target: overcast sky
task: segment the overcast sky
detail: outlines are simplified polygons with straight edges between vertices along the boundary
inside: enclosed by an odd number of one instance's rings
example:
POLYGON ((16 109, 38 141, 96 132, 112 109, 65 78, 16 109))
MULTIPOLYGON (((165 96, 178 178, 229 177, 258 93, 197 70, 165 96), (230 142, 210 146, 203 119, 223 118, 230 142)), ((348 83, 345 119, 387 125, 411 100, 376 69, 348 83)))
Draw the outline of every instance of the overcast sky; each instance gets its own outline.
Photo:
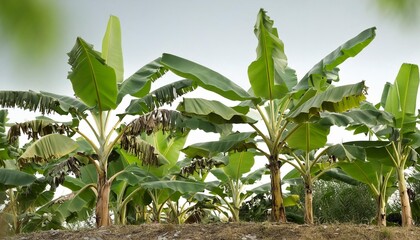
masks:
MULTIPOLYGON (((364 30, 373 26, 377 26, 377 38, 355 58, 349 59, 339 67, 341 80, 337 85, 354 83, 364 80, 369 87, 368 100, 374 103, 379 102, 385 81, 393 82, 399 68, 403 62, 420 64, 420 22, 404 22, 380 11, 373 1, 361 0, 289 0, 211 0, 207 1, 195 0, 163 0, 135 1, 85 0, 59 1, 45 0, 56 4, 61 33, 57 35, 57 46, 50 54, 47 61, 36 61, 27 65, 22 65, 23 61, 15 57, 10 43, 4 41, 0 50, 0 90, 41 90, 67 95, 73 94, 67 74, 70 69, 66 53, 71 50, 78 35, 91 44, 92 43, 99 52, 109 16, 114 15, 119 17, 122 25, 122 38, 126 78, 165 52, 181 56, 213 69, 229 78, 245 89, 249 88, 247 73, 248 66, 256 57, 257 41, 253 32, 257 14, 260 8, 264 8, 278 29, 279 36, 283 40, 290 67, 294 68, 300 78, 325 56, 342 44, 364 30)), ((348 140, 348 135, 339 134, 335 131, 333 142, 348 140)), ((173 75, 160 80, 162 85, 177 79, 173 75)), ((30 116, 14 114, 12 120, 30 116)))
POLYGON ((47 61, 40 64, 34 63, 33 67, 21 67, 18 62, 10 60, 11 52, 3 51, 0 57, 1 69, 1 89, 42 90, 71 95, 72 91, 67 75, 70 68, 67 64, 67 52, 71 50, 78 35, 93 45, 97 50, 101 50, 101 43, 108 19, 111 14, 119 17, 121 21, 125 71, 127 77, 152 60, 158 57, 164 52, 175 54, 194 61, 218 71, 246 89, 249 87, 247 72, 248 65, 256 58, 255 50, 257 41, 253 33, 253 28, 259 8, 264 8, 274 22, 285 45, 285 51, 289 60, 289 66, 297 70, 298 77, 302 77, 310 68, 326 55, 343 43, 365 29, 373 26, 377 26, 377 38, 360 54, 341 65, 341 81, 337 84, 347 84, 365 80, 369 88, 369 101, 378 102, 385 81, 393 81, 402 62, 420 63, 420 25, 416 22, 406 26, 400 21, 379 11, 373 1, 359 0, 346 1, 326 0, 273 1, 227 0, 202 1, 198 0, 110 1, 60 0, 57 5, 62 33, 57 37, 58 45, 47 61))

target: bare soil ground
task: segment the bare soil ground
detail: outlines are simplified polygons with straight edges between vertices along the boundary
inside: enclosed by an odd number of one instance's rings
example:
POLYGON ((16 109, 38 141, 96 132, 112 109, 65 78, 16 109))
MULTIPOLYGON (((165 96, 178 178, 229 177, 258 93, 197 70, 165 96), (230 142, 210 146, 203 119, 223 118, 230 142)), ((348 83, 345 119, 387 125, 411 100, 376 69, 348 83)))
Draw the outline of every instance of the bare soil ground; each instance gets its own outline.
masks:
POLYGON ((54 239, 101 240, 116 239, 120 240, 129 239, 140 239, 173 240, 177 239, 188 240, 200 240, 204 239, 219 240, 228 240, 232 239, 245 240, 274 239, 278 240, 299 239, 355 239, 390 240, 394 239, 403 240, 415 240, 420 239, 420 227, 414 227, 409 229, 398 227, 392 227, 382 228, 370 225, 333 224, 329 225, 317 225, 313 226, 292 224, 258 223, 219 223, 215 224, 188 224, 182 225, 160 224, 150 224, 127 226, 113 226, 105 228, 93 229, 88 229, 76 231, 63 231, 53 230, 29 234, 25 234, 4 238, 7 239, 32 240, 45 239, 54 239))

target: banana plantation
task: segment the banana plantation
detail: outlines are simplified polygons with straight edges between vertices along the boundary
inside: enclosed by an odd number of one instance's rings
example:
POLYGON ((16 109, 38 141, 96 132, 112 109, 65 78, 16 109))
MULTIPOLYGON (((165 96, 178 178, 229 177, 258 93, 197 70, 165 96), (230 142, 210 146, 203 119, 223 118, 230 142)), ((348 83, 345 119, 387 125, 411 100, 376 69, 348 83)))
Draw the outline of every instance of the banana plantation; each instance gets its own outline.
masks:
MULTIPOLYGON (((284 45, 270 17, 262 8, 257 15, 254 32, 258 42, 255 59, 248 67, 250 89, 245 89, 221 74, 200 64, 166 52, 140 68, 128 78, 124 79, 120 20, 111 15, 99 50, 79 36, 68 54, 69 75, 74 95, 65 96, 50 92, 0 90, 0 221, 4 231, 13 234, 43 230, 153 223, 193 223, 255 221, 292 222, 310 224, 339 220, 328 217, 327 198, 339 197, 343 203, 359 191, 366 191, 357 208, 373 210, 362 222, 382 226, 395 224, 394 218, 404 228, 420 223, 420 166, 417 161, 420 151, 419 111, 415 108, 420 79, 418 65, 403 62, 399 72, 389 78, 396 81, 384 84, 382 97, 375 102, 366 102, 369 80, 340 86, 339 65, 374 44, 375 28, 366 29, 334 49, 298 79, 295 70, 289 67, 284 45), (350 135, 360 135, 360 141, 328 142, 329 136, 338 127, 350 135), (8 117, 17 109, 35 113, 33 121, 11 122, 8 117), (220 96, 219 100, 188 97, 192 91, 207 91, 220 96), (154 88, 155 82, 162 83, 170 72, 180 79, 154 88), (219 140, 207 141, 206 134, 216 135, 219 140), (340 196, 345 186, 354 189, 340 196), (329 195, 322 195, 328 188, 329 195)), ((349 211, 344 204, 334 211, 349 211)))

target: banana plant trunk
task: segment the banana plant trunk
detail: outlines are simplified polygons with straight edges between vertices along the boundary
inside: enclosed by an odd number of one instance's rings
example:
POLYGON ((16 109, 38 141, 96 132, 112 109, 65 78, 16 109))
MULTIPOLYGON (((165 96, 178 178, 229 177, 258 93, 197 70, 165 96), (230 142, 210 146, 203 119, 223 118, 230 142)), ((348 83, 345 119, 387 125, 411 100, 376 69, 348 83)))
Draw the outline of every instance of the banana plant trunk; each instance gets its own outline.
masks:
POLYGON ((309 180, 305 182, 305 219, 304 219, 306 224, 314 224, 313 209, 313 188, 311 180, 309 180))
POLYGON ((272 205, 271 220, 275 222, 287 223, 286 222, 286 217, 285 208, 282 195, 281 183, 280 172, 280 163, 278 160, 277 156, 272 156, 270 160, 269 169, 270 169, 271 185, 272 205))
POLYGON ((401 204, 402 224, 403 227, 411 227, 412 225, 412 216, 410 203, 407 189, 406 182, 404 175, 404 168, 400 167, 397 172, 398 182, 399 192, 401 204))
POLYGON ((96 225, 99 229, 99 227, 107 226, 111 225, 111 220, 109 214, 109 203, 110 185, 107 179, 107 175, 106 170, 102 170, 98 175, 97 189, 98 193, 96 207, 96 225))
POLYGON ((385 198, 381 193, 378 197, 377 202, 378 200, 377 219, 377 225, 380 226, 386 226, 386 203, 385 198))
POLYGON ((126 206, 119 206, 117 209, 117 213, 114 220, 114 224, 121 225, 126 225, 126 206))

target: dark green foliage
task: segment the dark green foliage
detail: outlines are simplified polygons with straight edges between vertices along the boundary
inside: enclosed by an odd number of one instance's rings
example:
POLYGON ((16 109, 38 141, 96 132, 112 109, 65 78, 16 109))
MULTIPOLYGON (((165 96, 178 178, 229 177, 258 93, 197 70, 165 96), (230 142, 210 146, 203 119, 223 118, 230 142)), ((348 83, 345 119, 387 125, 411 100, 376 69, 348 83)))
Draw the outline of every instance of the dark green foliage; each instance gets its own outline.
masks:
POLYGON ((239 216, 241 221, 260 222, 267 221, 269 216, 268 210, 271 206, 271 199, 268 194, 261 193, 256 195, 251 199, 243 203, 242 207, 240 209, 239 216))
POLYGON ((413 220, 416 225, 420 225, 420 167, 418 164, 417 168, 409 178, 408 180, 409 195, 412 213, 413 220))
MULTIPOLYGON (((338 222, 343 223, 369 223, 375 218, 376 208, 375 200, 371 197, 372 195, 364 184, 354 186, 342 182, 334 181, 328 181, 320 180, 315 182, 313 190, 313 206, 315 222, 320 224, 325 223, 334 223, 338 222)), ((303 219, 304 210, 302 206, 304 206, 304 189, 302 185, 293 185, 288 188, 292 194, 299 194, 301 201, 301 206, 296 206, 287 208, 289 217, 294 222, 299 223, 299 218, 292 218, 292 216, 299 216, 303 219)))
MULTIPOLYGON (((412 171, 409 175, 407 183, 408 196, 409 196, 413 220, 416 225, 420 226, 420 166, 417 166, 417 168, 412 170, 412 171)), ((392 197, 389 203, 388 213, 387 218, 387 222, 396 225, 401 225, 401 209, 400 200, 397 191, 392 197)))
POLYGON ((320 181, 315 184, 314 191, 314 213, 319 223, 343 222, 362 223, 368 223, 375 217, 376 209, 375 200, 370 196, 372 196, 367 186, 362 184, 354 186, 341 182, 337 182, 333 181, 329 182, 324 181, 320 181))

